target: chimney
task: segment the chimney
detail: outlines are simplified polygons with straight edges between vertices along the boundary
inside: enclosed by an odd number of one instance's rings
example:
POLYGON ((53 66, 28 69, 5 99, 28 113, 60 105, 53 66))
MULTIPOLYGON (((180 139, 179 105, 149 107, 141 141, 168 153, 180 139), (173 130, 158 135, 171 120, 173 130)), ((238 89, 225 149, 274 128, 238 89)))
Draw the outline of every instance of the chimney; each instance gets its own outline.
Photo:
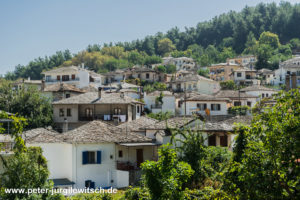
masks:
POLYGON ((287 74, 285 80, 286 90, 289 91, 290 89, 290 76, 291 75, 287 74))
POLYGON ((32 78, 28 77, 28 81, 32 80, 30 79, 32 78))
POLYGON ((64 119, 63 128, 63 133, 67 132, 68 130, 68 121, 65 117, 64 119))
POLYGON ((293 89, 297 88, 297 81, 296 76, 296 72, 293 72, 291 76, 291 88, 293 89))
POLYGON ((102 87, 98 87, 98 97, 100 100, 101 96, 102 87))
POLYGON ((81 66, 84 70, 85 67, 84 66, 84 63, 82 63, 81 66))

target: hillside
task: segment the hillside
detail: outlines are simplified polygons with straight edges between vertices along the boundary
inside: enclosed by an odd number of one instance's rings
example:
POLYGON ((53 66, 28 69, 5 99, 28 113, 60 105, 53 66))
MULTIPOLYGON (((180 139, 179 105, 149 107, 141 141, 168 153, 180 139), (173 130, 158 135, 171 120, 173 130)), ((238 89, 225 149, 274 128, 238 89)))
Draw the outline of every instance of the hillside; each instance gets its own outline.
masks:
POLYGON ((181 31, 176 27, 164 33, 158 33, 153 36, 148 36, 141 40, 137 40, 130 42, 121 42, 114 44, 104 44, 103 47, 98 44, 90 45, 84 50, 73 56, 68 50, 63 52, 59 52, 49 57, 35 59, 25 66, 21 65, 16 66, 14 72, 6 74, 7 79, 14 79, 31 77, 31 79, 41 79, 41 72, 62 65, 78 64, 85 63, 86 67, 97 72, 104 72, 120 68, 130 67, 135 64, 151 64, 160 62, 162 56, 171 54, 174 57, 185 56, 192 57, 202 66, 207 66, 213 63, 224 62, 227 58, 242 54, 254 54, 258 56, 259 60, 257 64, 257 68, 264 67, 274 69, 278 67, 278 63, 291 57, 293 50, 300 49, 300 4, 291 4, 283 1, 280 5, 259 3, 256 7, 246 7, 240 12, 236 12, 232 11, 215 17, 209 21, 201 22, 195 27, 188 28, 184 31, 181 31), (272 32, 264 34, 264 38, 260 39, 263 32, 267 31, 272 32), (272 44, 272 40, 277 40, 272 44))

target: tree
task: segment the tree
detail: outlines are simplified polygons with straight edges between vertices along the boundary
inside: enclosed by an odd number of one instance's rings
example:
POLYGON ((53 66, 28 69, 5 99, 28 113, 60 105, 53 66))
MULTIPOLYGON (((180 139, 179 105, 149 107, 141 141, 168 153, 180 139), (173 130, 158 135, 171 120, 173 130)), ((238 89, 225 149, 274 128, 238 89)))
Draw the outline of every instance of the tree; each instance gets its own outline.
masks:
POLYGON ((177 159, 176 150, 172 149, 170 145, 163 145, 158 151, 159 156, 159 160, 157 162, 153 161, 145 161, 142 165, 143 180, 146 186, 149 190, 150 195, 152 200, 166 199, 170 199, 179 200, 184 199, 184 185, 189 179, 193 173, 190 165, 177 159))
POLYGON ((166 54, 171 52, 177 48, 173 45, 173 44, 171 40, 169 38, 165 38, 158 41, 158 51, 162 57, 163 56, 166 55, 166 54))
POLYGON ((250 126, 246 126, 242 128, 242 135, 238 136, 237 144, 234 150, 234 160, 227 174, 228 180, 224 186, 228 190, 236 194, 236 196, 242 199, 299 199, 300 196, 298 191, 300 167, 299 162, 300 142, 299 138, 300 126, 300 91, 295 89, 288 92, 280 92, 276 98, 277 102, 276 105, 270 108, 266 108, 259 114, 255 115, 250 126))
POLYGON ((43 96, 36 88, 32 87, 27 87, 26 88, 24 84, 21 89, 14 89, 12 83, 4 80, 2 80, 0 84, 0 110, 2 110, 13 113, 17 113, 21 116, 26 117, 28 124, 27 128, 31 128, 44 127, 52 125, 52 108, 50 100, 43 96))
POLYGON ((166 67, 166 73, 171 74, 175 73, 176 71, 176 66, 171 64, 169 65, 164 66, 166 67))
POLYGON ((205 77, 209 78, 209 69, 208 68, 204 69, 206 68, 201 68, 198 70, 198 74, 205 77))
POLYGON ((264 32, 260 35, 259 40, 259 45, 268 45, 275 49, 279 47, 280 45, 279 39, 277 34, 272 33, 267 31, 268 32, 264 32))
POLYGON ((166 67, 162 65, 158 66, 157 65, 157 69, 159 72, 166 73, 166 67))
POLYGON ((271 68, 271 64, 270 64, 269 60, 272 56, 273 50, 271 46, 266 44, 261 44, 260 46, 259 44, 257 55, 256 69, 258 70, 264 68, 271 68))
POLYGON ((226 81, 222 81, 220 82, 221 90, 234 90, 236 87, 236 85, 233 80, 230 80, 226 81))

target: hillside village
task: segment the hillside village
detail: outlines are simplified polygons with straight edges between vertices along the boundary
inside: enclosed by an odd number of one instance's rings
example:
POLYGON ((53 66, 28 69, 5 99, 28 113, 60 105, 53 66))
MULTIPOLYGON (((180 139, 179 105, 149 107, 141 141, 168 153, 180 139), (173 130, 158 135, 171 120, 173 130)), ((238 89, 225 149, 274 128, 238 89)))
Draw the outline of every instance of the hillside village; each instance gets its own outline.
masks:
MULTIPOLYGON (((16 65, 13 71, 2 71, 0 77, 0 199, 61 200, 152 200, 269 199, 300 199, 300 47, 300 3, 282 3, 261 3, 253 7, 246 6, 240 12, 230 11, 181 31, 178 27, 128 42, 102 43, 91 45, 73 55, 70 50, 58 51, 52 55, 33 59, 25 65, 16 65)), ((92 25, 90 33, 99 25, 93 19, 88 19, 92 25)), ((87 37, 89 41, 100 41, 97 34, 97 40, 87 37)), ((102 30, 113 35, 113 30, 102 30)), ((94 5, 85 2, 82 7, 94 5)), ((96 3, 102 10, 103 3, 96 3)), ((82 44, 80 40, 71 43, 82 44)), ((84 20, 86 15, 80 15, 84 20)))
MULTIPOLYGON (((265 106, 271 106, 276 103, 273 99, 283 84, 287 90, 300 86, 300 57, 295 57, 281 63, 279 69, 273 71, 264 69, 255 70, 253 64, 256 60, 255 56, 250 55, 227 59, 226 63, 214 64, 207 68, 209 72, 209 78, 196 74, 200 67, 190 58, 182 57, 178 58, 164 57, 162 63, 151 66, 135 66, 131 68, 100 74, 86 69, 83 64, 79 66, 66 66, 43 72, 44 78, 40 80, 23 79, 14 83, 17 90, 23 87, 36 87, 46 97, 52 101, 54 126, 37 128, 25 131, 23 136, 27 146, 40 146, 43 150, 43 154, 48 161, 50 177, 54 182, 54 187, 110 187, 122 188, 137 184, 140 177, 140 164, 146 160, 158 160, 158 147, 169 142, 171 136, 167 129, 184 128, 200 129, 207 138, 204 145, 227 147, 230 151, 234 145, 236 135, 234 131, 235 123, 239 122, 249 124, 252 118, 251 109, 261 102, 265 102, 265 106), (152 91, 145 91, 141 83, 158 83, 165 84, 165 88, 152 91), (168 74, 157 70, 157 66, 163 66, 170 63, 176 65, 176 73, 168 74), (156 114, 170 112, 170 117, 163 121, 149 117, 150 113, 156 114), (238 89, 221 88, 222 83, 232 81, 238 89), (232 112, 235 108, 244 112, 236 113, 232 112)), ((8 142, 14 142, 5 135, 1 142, 5 142, 7 147, 13 146, 8 142)), ((9 148, 1 153, 9 154, 9 148)))

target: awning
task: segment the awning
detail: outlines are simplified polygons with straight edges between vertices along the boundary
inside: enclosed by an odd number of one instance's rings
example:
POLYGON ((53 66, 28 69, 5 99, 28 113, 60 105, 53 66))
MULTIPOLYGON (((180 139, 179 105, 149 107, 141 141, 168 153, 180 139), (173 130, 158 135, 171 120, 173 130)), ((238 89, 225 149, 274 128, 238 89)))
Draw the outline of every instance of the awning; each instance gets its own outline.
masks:
POLYGON ((76 183, 74 182, 73 182, 66 178, 61 178, 63 179, 49 179, 52 180, 54 182, 54 186, 62 186, 69 185, 73 185, 76 183))
POLYGON ((158 143, 154 143, 148 142, 150 143, 119 143, 119 145, 124 146, 130 147, 141 146, 157 146, 162 145, 158 143))

